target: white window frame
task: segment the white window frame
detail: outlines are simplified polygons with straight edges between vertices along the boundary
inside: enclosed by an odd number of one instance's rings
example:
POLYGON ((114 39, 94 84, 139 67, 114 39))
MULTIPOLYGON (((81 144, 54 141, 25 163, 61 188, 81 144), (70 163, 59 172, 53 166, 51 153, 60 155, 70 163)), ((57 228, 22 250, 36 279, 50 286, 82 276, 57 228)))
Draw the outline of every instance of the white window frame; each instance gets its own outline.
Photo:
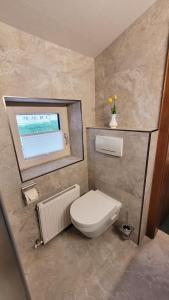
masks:
POLYGON ((9 119, 12 134, 16 152, 20 169, 22 171, 27 169, 33 167, 49 162, 53 161, 60 158, 71 155, 69 140, 68 115, 67 117, 67 107, 47 106, 41 107, 43 106, 8 106, 7 108, 9 119), (29 159, 25 159, 23 153, 17 124, 16 117, 17 114, 46 114, 49 113, 54 113, 59 115, 60 127, 61 131, 62 131, 65 138, 64 139, 64 150, 59 151, 48 154, 35 157, 29 159))

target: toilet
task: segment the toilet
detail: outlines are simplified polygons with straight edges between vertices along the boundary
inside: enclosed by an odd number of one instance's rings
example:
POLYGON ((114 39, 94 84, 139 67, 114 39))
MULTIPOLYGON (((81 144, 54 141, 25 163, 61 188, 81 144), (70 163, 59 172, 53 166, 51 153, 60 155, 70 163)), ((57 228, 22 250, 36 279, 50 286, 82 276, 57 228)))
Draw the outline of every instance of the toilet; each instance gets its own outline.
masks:
POLYGON ((96 237, 100 235, 104 232, 118 219, 121 206, 121 203, 98 190, 91 190, 73 202, 70 208, 70 214, 72 223, 81 233, 90 238, 96 237))

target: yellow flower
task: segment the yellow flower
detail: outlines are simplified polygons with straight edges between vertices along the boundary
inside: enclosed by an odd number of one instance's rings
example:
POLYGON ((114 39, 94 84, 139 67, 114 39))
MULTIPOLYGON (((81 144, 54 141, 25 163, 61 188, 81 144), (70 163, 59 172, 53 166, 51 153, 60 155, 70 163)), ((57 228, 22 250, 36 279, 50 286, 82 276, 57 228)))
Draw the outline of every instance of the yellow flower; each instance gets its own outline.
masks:
POLYGON ((109 97, 108 99, 108 103, 111 104, 112 104, 113 100, 112 97, 109 97))

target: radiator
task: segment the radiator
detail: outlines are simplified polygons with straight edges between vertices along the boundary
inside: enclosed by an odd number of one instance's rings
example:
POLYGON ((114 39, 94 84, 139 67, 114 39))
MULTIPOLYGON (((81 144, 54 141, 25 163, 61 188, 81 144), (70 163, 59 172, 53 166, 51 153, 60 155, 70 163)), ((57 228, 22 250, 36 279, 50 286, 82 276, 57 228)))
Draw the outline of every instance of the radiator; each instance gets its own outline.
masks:
POLYGON ((75 185, 68 188, 61 192, 56 194, 53 196, 37 204, 37 207, 39 223, 41 232, 41 236, 43 240, 44 245, 45 244, 53 238, 68 226, 71 224, 70 211, 70 207, 73 201, 80 197, 80 186, 76 184, 75 185))

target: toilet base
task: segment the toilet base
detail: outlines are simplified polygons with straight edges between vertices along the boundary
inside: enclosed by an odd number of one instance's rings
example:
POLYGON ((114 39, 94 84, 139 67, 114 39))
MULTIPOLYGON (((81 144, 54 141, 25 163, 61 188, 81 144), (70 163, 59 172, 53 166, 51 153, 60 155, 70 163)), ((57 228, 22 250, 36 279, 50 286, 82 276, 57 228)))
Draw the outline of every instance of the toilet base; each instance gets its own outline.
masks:
POLYGON ((118 220, 118 216, 114 217, 116 218, 110 219, 106 222, 107 223, 101 225, 101 226, 96 229, 92 231, 88 231, 88 230, 84 228, 79 228, 76 223, 75 225, 72 219, 72 223, 76 229, 77 229, 84 235, 89 238, 95 238, 99 236, 105 232, 109 227, 114 224, 114 222, 118 220))

